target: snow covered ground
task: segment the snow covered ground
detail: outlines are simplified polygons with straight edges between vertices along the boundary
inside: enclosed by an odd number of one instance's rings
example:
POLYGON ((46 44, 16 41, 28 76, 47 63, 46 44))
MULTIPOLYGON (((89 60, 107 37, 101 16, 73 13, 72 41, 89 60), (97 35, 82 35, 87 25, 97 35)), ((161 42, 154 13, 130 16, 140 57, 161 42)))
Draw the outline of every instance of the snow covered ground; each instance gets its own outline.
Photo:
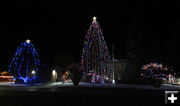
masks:
MULTIPOLYGON (((180 86, 178 85, 162 84, 160 88, 155 88, 151 85, 143 85, 127 84, 114 84, 110 83, 102 84, 94 84, 86 82, 80 82, 79 85, 79 87, 87 87, 91 88, 91 87, 95 88, 93 87, 98 88, 128 88, 132 89, 130 88, 135 89, 155 89, 159 90, 157 89, 164 90, 180 90, 180 86)), ((57 82, 53 82, 55 83, 50 83, 43 86, 40 87, 72 87, 74 86, 73 83, 67 83, 57 82)))
MULTIPOLYGON (((180 90, 180 85, 174 85, 166 84, 162 84, 160 88, 156 88, 151 85, 146 85, 130 84, 114 84, 110 83, 102 84, 94 84, 86 82, 80 82, 78 87, 91 88, 114 88, 129 89, 135 89, 150 90, 180 90)), ((43 84, 41 83, 33 85, 35 86, 30 86, 28 87, 39 88, 48 88, 59 87, 57 88, 64 87, 74 87, 73 83, 68 82, 70 83, 54 82, 53 83, 48 83, 43 84)), ((9 82, 4 82, 3 84, 1 81, 0 86, 1 87, 5 86, 18 87, 24 87, 22 86, 26 87, 28 85, 24 84, 17 84, 9 82)))

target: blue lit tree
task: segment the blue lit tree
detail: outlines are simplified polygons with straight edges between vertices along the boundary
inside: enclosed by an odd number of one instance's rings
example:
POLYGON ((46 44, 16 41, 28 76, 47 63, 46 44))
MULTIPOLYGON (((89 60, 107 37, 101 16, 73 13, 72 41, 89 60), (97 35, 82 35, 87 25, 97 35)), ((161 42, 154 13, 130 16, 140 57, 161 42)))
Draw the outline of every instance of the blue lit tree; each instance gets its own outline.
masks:
POLYGON ((86 75, 90 75, 91 82, 97 82, 97 80, 101 80, 98 82, 103 82, 105 78, 109 79, 111 75, 111 68, 110 61, 111 59, 110 54, 107 47, 105 40, 99 25, 97 21, 96 22, 96 17, 93 17, 93 21, 92 24, 88 30, 86 35, 85 38, 83 51, 82 56, 82 62, 81 60, 82 68, 85 70, 86 74, 86 75))
POLYGON ((11 63, 9 67, 9 72, 16 78, 16 82, 17 81, 21 80, 25 82, 23 83, 27 83, 32 81, 36 79, 37 77, 37 73, 40 63, 38 57, 38 55, 33 44, 29 42, 31 41, 30 40, 26 40, 26 42, 21 43, 21 44, 17 49, 11 63))

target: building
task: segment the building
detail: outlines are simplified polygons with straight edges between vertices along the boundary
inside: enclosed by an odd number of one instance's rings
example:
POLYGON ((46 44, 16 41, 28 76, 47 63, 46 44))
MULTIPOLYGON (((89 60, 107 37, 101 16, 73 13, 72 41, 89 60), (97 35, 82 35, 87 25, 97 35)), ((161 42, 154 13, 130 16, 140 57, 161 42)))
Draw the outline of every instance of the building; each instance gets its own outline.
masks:
POLYGON ((53 65, 51 69, 52 70, 51 75, 51 82, 54 82, 63 81, 64 79, 65 68, 57 65, 53 65))
POLYGON ((122 82, 127 80, 128 76, 127 75, 128 73, 127 72, 128 60, 115 60, 113 61, 112 62, 112 69, 114 69, 114 79, 116 83, 122 82))

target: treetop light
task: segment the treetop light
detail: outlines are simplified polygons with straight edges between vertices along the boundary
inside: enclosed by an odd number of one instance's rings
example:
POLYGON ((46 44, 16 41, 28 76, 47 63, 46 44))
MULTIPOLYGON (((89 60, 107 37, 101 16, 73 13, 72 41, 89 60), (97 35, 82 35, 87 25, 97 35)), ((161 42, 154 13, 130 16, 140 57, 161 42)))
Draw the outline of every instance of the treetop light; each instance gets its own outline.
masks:
POLYGON ((28 39, 27 38, 26 43, 30 43, 30 40, 28 39))
POLYGON ((93 20, 93 21, 97 21, 95 20, 97 19, 94 15, 93 20))

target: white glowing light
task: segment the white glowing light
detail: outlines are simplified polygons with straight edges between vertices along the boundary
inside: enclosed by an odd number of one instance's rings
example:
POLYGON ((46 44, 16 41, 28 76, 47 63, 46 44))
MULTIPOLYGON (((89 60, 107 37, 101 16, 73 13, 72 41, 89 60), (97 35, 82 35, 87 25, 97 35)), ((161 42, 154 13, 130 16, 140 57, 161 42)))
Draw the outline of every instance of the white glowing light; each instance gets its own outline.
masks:
POLYGON ((35 73, 35 71, 33 69, 32 72, 33 76, 35 73))
POLYGON ((57 79, 57 74, 56 70, 52 70, 52 77, 53 79, 57 79))
POLYGON ((97 19, 94 15, 93 20, 93 21, 97 21, 95 20, 97 19))
POLYGON ((107 78, 106 76, 106 80, 109 80, 108 76, 107 78))
POLYGON ((55 77, 56 74, 56 70, 53 70, 52 73, 55 77))
POLYGON ((112 80, 112 83, 115 84, 115 80, 112 80))
POLYGON ((30 40, 28 39, 27 38, 26 43, 30 43, 30 40))

